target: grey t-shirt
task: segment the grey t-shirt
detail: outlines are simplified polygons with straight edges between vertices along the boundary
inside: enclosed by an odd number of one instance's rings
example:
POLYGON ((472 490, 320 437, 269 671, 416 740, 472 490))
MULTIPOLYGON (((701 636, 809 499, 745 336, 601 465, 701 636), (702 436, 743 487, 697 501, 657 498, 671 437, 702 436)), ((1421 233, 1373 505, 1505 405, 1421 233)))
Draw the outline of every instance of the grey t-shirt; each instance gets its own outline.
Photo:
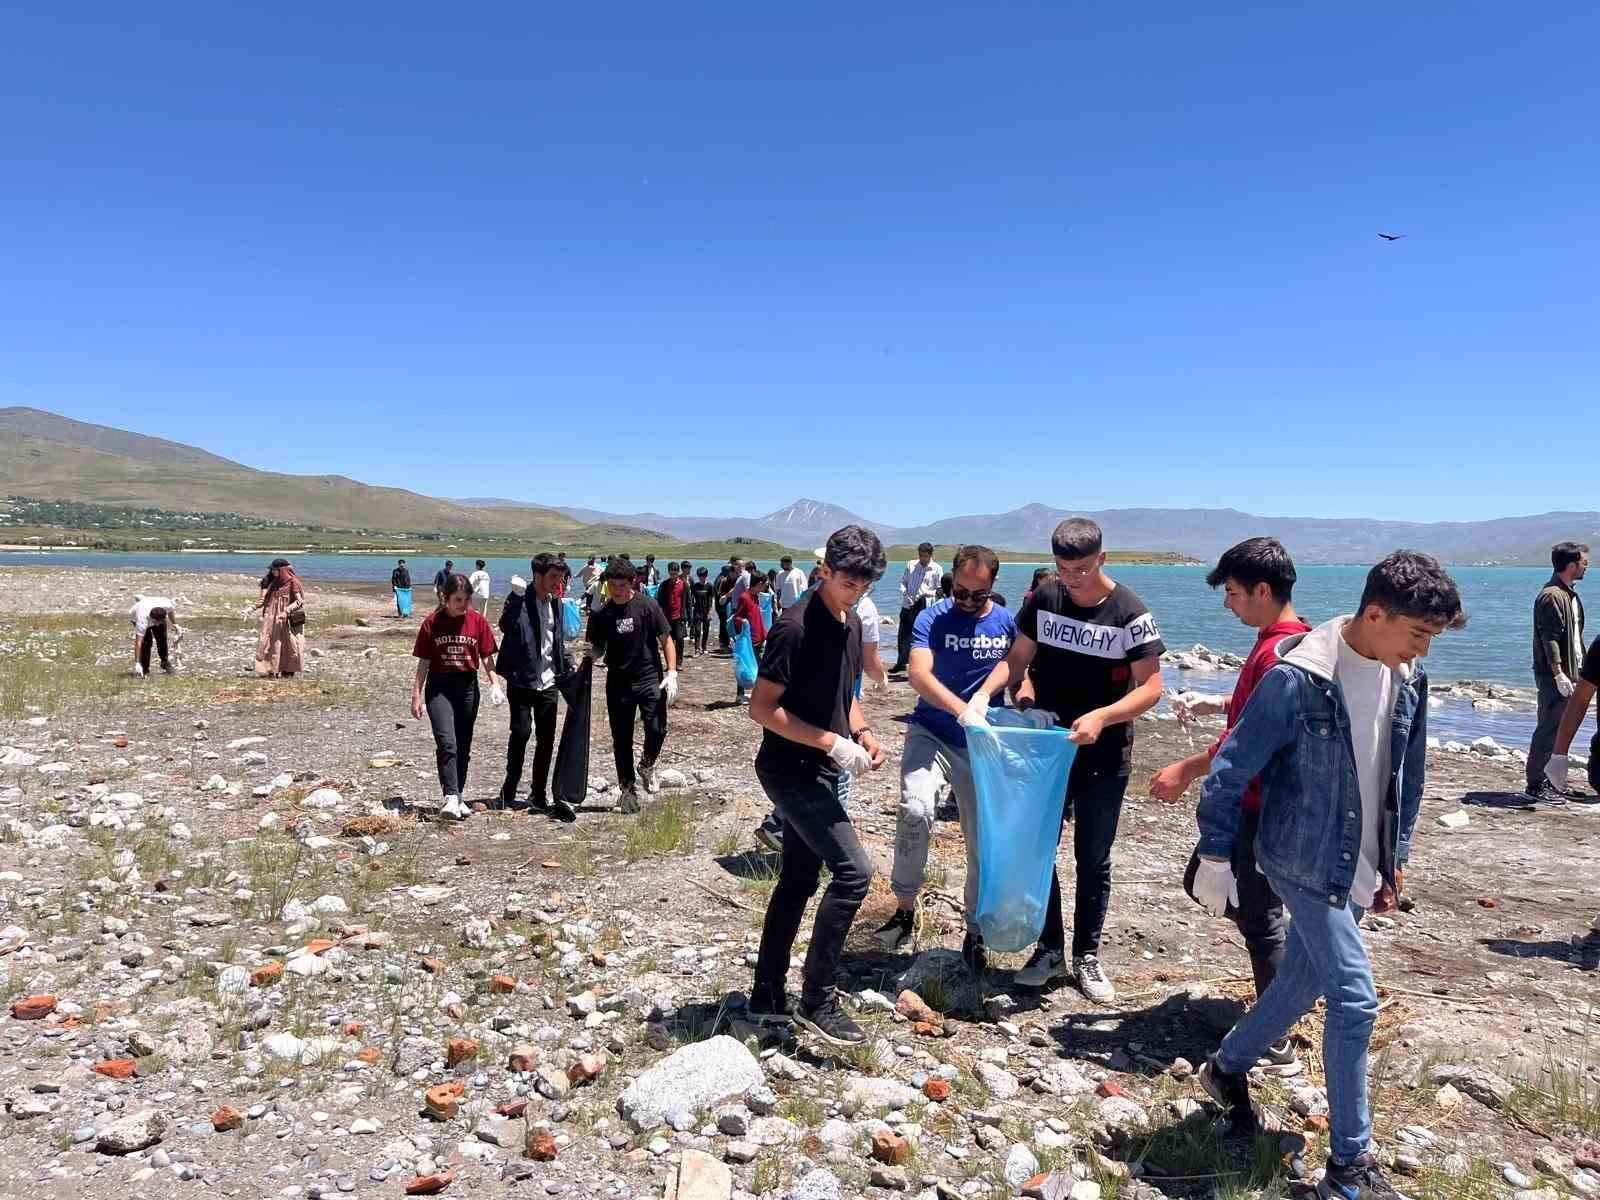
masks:
POLYGON ((1391 764, 1390 737, 1395 696, 1394 673, 1384 663, 1361 656, 1340 636, 1336 676, 1350 714, 1352 743, 1362 806, 1362 834, 1359 859, 1351 890, 1351 901, 1365 909, 1371 906, 1379 886, 1379 835, 1391 764))

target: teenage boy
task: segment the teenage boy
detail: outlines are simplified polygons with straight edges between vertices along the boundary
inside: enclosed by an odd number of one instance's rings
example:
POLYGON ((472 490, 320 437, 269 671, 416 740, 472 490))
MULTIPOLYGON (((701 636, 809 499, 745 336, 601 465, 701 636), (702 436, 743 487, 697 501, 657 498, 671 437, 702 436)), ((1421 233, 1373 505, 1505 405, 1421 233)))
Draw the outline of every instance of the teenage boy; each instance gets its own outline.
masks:
MULTIPOLYGON (((750 586, 740 597, 733 615, 734 636, 738 636, 747 626, 751 636, 753 654, 758 665, 762 659, 766 639, 769 631, 762 600, 767 591, 768 583, 766 577, 758 572, 754 577, 750 586)), ((745 689, 736 679, 736 705, 743 705, 746 701, 745 689)))
MULTIPOLYGON (((1259 633, 1226 706, 1226 732, 1237 724, 1254 689, 1276 661, 1276 648, 1286 637, 1311 631, 1293 609, 1292 590, 1298 576, 1290 555, 1276 538, 1257 536, 1227 549, 1205 580, 1211 588, 1223 587, 1225 608, 1259 633)), ((1240 895, 1234 918, 1249 954, 1258 999, 1270 985, 1283 958, 1287 930, 1283 904, 1255 863, 1254 844, 1260 817, 1260 782, 1253 779, 1241 797, 1241 811, 1232 864, 1240 895)), ((1149 793, 1160 801, 1178 801, 1191 783, 1204 778, 1223 740, 1220 736, 1210 747, 1161 768, 1149 780, 1149 793)), ((1260 1066, 1280 1075, 1299 1074, 1300 1064, 1288 1037, 1270 1047, 1260 1066)), ((1197 693, 1182 693, 1169 701, 1186 716, 1213 709, 1197 693)))
POLYGON ((552 805, 548 795, 548 780, 554 749, 557 718, 557 682, 572 671, 564 634, 561 596, 568 568, 551 554, 540 554, 531 560, 533 597, 526 596, 527 582, 514 575, 498 622, 502 636, 496 670, 506 682, 510 716, 505 778, 500 795, 501 807, 508 807, 516 801, 530 731, 535 736, 535 750, 528 796, 528 806, 564 822, 576 821, 576 813, 567 803, 558 800, 552 805))
POLYGON ((658 587, 661 581, 659 570, 656 565, 655 554, 646 554, 645 565, 642 571, 642 587, 658 587))
POLYGON ((606 697, 620 797, 619 811, 630 814, 641 810, 636 784, 642 782, 647 792, 656 793, 655 764, 666 739, 667 709, 676 699, 678 691, 677 659, 668 624, 655 599, 636 591, 636 568, 624 559, 611 559, 605 573, 607 600, 588 620, 587 635, 592 654, 603 655, 607 670, 606 697), (644 728, 644 742, 636 773, 632 757, 635 714, 641 718, 644 728))
POLYGON ((1111 853, 1131 768, 1132 722, 1159 702, 1162 692, 1159 659, 1165 648, 1153 617, 1137 595, 1105 574, 1102 530, 1094 521, 1076 516, 1060 522, 1051 537, 1057 576, 1042 583, 1017 616, 1018 638, 1009 652, 972 696, 960 720, 964 724, 985 724, 990 698, 1019 680, 1018 707, 1040 707, 1055 715, 1078 747, 1069 778, 1062 819, 1074 826, 1075 912, 1070 969, 1066 957, 1059 870, 1055 871, 1043 930, 1034 954, 1014 978, 1019 985, 1039 988, 1068 973, 1085 996, 1100 1003, 1112 1003, 1116 993, 1097 956, 1112 887, 1111 853))
POLYGON ((908 562, 899 583, 901 603, 896 661, 890 673, 898 674, 906 672, 912 635, 916 619, 926 607, 940 597, 941 567, 932 561, 934 548, 931 543, 924 542, 919 545, 916 560, 908 562))
POLYGON ((689 617, 689 582, 681 573, 680 563, 674 560, 669 562, 667 567, 668 575, 658 592, 657 601, 668 623, 678 662, 683 662, 685 643, 688 637, 689 617))
POLYGON ((696 579, 690 589, 692 619, 691 632, 696 656, 708 653, 710 619, 714 596, 714 587, 708 580, 708 569, 700 566, 696 574, 696 579))
POLYGON ((805 601, 785 612, 769 636, 749 713, 765 729, 755 765, 757 778, 783 821, 781 871, 766 912, 748 1012, 757 1022, 786 1024, 793 1020, 823 1040, 842 1045, 861 1043, 865 1034, 840 1006, 833 984, 849 928, 867 893, 874 867, 845 810, 849 777, 879 768, 885 757, 853 694, 862 661, 861 628, 852 606, 887 569, 881 541, 869 530, 852 524, 834 532, 828 540, 822 585, 805 601), (816 913, 803 971, 800 1005, 791 1011, 785 990, 790 957, 808 899, 816 892, 824 864, 832 874, 816 913))
POLYGON ((152 647, 156 650, 161 668, 165 673, 172 674, 176 669, 171 660, 169 648, 169 632, 174 645, 183 636, 177 622, 175 604, 170 598, 156 596, 139 596, 130 610, 130 622, 133 628, 133 662, 129 673, 139 676, 147 676, 150 670, 152 647))
POLYGON ((485 560, 476 560, 475 569, 468 578, 472 588, 471 607, 481 615, 486 615, 491 596, 491 575, 487 572, 485 560))
POLYGON ((731 559, 729 564, 722 566, 715 584, 715 601, 719 624, 719 648, 725 654, 731 651, 731 615, 728 599, 735 582, 737 570, 731 559))
POLYGON ((792 555, 783 555, 780 560, 780 568, 776 592, 777 602, 780 611, 793 607, 808 586, 806 574, 795 567, 792 555))
MULTIPOLYGON (((999 567, 997 555, 987 547, 969 544, 958 549, 952 562, 953 594, 920 613, 915 623, 909 659, 909 680, 919 699, 910 717, 902 757, 897 833, 891 879, 898 909, 875 934, 886 951, 897 951, 912 940, 915 905, 924 877, 937 804, 946 793, 953 790, 966 852, 966 873, 963 902, 965 928, 962 955, 973 975, 981 975, 987 959, 974 917, 978 886, 978 868, 975 793, 964 728, 958 721, 972 695, 1016 641, 1017 626, 1010 611, 992 602, 992 589, 999 567)), ((1049 713, 1033 710, 1039 729, 1055 723, 1049 713)))
POLYGON ((1391 1200, 1397 1196, 1373 1158, 1367 1090, 1368 1046, 1378 1007, 1371 967, 1358 923, 1365 911, 1389 911, 1401 890, 1424 783, 1428 689, 1422 664, 1434 636, 1466 623, 1457 586, 1435 559, 1402 549, 1370 570, 1355 616, 1342 616, 1278 644, 1277 659, 1212 761, 1198 808, 1200 867, 1193 884, 1197 900, 1216 916, 1239 899, 1234 864, 1245 791, 1259 778, 1262 794, 1255 860, 1292 916, 1285 953, 1272 983, 1201 1068, 1199 1082, 1242 1132, 1258 1128, 1245 1074, 1324 996, 1327 1004, 1323 1054, 1330 1113, 1329 1163, 1316 1194, 1326 1200, 1391 1200))
POLYGON ((1534 609, 1533 668, 1538 694, 1537 724, 1529 748, 1525 772, 1527 794, 1534 799, 1557 803, 1566 795, 1551 782, 1545 773, 1567 701, 1576 688, 1573 680, 1583 656, 1584 608, 1575 586, 1584 577, 1588 563, 1588 545, 1562 541, 1551 548, 1553 575, 1536 598, 1534 609))
MULTIPOLYGON (((1568 700, 1554 744, 1554 751, 1545 768, 1546 777, 1559 792, 1566 794, 1570 766, 1568 754, 1572 743, 1588 714, 1591 703, 1600 689, 1600 638, 1596 638, 1584 654, 1572 696, 1568 700)), ((1586 971, 1600 970, 1600 917, 1596 917, 1589 930, 1583 935, 1573 939, 1579 953, 1579 966, 1586 971)), ((1590 739, 1586 772, 1590 786, 1600 793, 1600 730, 1590 739)))
POLYGON ((446 560, 443 567, 436 574, 434 581, 436 596, 439 605, 443 606, 446 590, 454 573, 454 567, 453 560, 446 560))

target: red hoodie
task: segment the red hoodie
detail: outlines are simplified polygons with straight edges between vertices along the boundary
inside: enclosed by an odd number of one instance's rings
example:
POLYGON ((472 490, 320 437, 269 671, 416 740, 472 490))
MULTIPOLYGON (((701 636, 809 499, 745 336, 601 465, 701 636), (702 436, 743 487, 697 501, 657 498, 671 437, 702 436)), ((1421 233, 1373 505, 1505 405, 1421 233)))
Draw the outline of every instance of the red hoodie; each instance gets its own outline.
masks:
POLYGON ((753 645, 759 646, 764 643, 767 632, 759 603, 754 592, 748 588, 741 596, 734 614, 735 619, 742 619, 749 623, 753 645))
MULTIPOLYGON (((1227 734, 1239 720, 1253 691, 1264 675, 1276 663, 1276 647, 1286 637, 1310 632, 1310 626, 1299 619, 1278 622, 1260 631, 1256 642, 1242 667, 1227 709, 1225 731, 1207 751, 1209 757, 1214 758, 1227 734)), ((1252 780, 1241 799, 1242 808, 1252 812, 1259 812, 1261 801, 1259 780, 1252 780)))

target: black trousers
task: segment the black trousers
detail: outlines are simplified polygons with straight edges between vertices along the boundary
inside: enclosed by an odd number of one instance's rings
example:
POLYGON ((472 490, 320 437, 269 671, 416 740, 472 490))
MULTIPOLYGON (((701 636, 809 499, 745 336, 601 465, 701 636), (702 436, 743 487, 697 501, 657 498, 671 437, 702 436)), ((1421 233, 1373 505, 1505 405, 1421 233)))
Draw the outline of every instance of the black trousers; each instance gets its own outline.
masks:
POLYGON ((710 614, 708 610, 696 612, 691 624, 692 641, 696 649, 702 653, 706 652, 709 638, 710 620, 710 614))
POLYGON ((443 796, 463 796, 469 767, 473 735, 480 697, 476 673, 450 672, 427 677, 424 695, 426 708, 436 743, 436 757, 439 782, 443 796))
POLYGON ((731 618, 727 602, 720 602, 717 607, 717 613, 719 620, 719 645, 725 651, 731 649, 731 618))
POLYGON ((622 681, 613 682, 614 677, 608 676, 606 693, 609 724, 613 742, 614 760, 619 788, 624 791, 636 785, 636 771, 633 759, 634 720, 636 716, 641 719, 644 727, 644 739, 640 761, 643 766, 650 767, 655 763, 665 742, 667 727, 667 702, 658 680, 652 677, 639 687, 631 687, 622 681))
POLYGON ((147 629, 140 642, 140 664, 145 673, 149 673, 153 645, 157 650, 160 664, 165 668, 170 666, 167 632, 165 623, 157 624, 152 623, 147 629))
MULTIPOLYGON (((1063 831, 1068 821, 1072 822, 1075 872, 1075 906, 1072 957, 1098 953, 1103 925, 1109 906, 1112 879, 1111 854, 1129 777, 1122 775, 1099 775, 1070 780, 1063 816, 1063 831)), ((1059 867, 1053 871, 1052 884, 1040 946, 1061 953, 1065 947, 1059 867)))
POLYGON ((1239 901, 1235 923, 1244 939, 1251 962, 1256 994, 1259 998, 1274 979, 1284 956, 1288 928, 1283 902, 1256 864, 1254 846, 1260 820, 1259 813, 1245 809, 1241 811, 1233 859, 1239 901))
POLYGON ((907 667, 916 618, 927 606, 926 598, 919 598, 910 608, 902 607, 899 620, 897 646, 897 658, 893 670, 897 672, 905 671, 907 667))
POLYGON ((848 796, 848 776, 828 777, 816 771, 758 769, 757 777, 783 823, 781 870, 764 918, 755 974, 756 986, 783 992, 793 946, 809 899, 817 890, 824 864, 832 875, 817 910, 803 970, 802 1004, 814 1008, 830 997, 850 927, 866 896, 874 869, 869 855, 859 841, 843 802, 848 796))
POLYGON ((683 661, 686 641, 688 634, 688 622, 682 618, 669 621, 670 634, 675 650, 675 661, 681 666, 683 661))
POLYGON ((535 736, 535 750, 529 788, 530 799, 542 805, 548 800, 548 781, 554 750, 557 719, 557 690, 553 687, 543 690, 507 684, 507 698, 510 710, 510 722, 506 761, 506 773, 501 795, 505 802, 513 801, 519 788, 527 743, 532 732, 535 736))

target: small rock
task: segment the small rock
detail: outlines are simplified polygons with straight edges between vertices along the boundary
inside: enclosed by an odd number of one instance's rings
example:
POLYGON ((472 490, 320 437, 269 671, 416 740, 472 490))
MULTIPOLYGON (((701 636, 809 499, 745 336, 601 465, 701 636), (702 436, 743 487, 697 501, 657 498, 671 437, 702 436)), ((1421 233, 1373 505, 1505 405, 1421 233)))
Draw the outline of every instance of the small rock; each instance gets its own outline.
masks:
POLYGON ((102 1153, 116 1155, 135 1153, 158 1143, 166 1133, 169 1121, 160 1110, 147 1109, 123 1117, 99 1132, 96 1148, 102 1153))
POLYGON ((871 1139, 871 1157, 880 1162, 893 1165, 901 1165, 909 1160, 911 1149, 908 1140, 903 1136, 886 1128, 874 1130, 871 1139))
POLYGON ((244 1114, 232 1106, 224 1105, 215 1111, 211 1117, 212 1128, 217 1132, 225 1132, 240 1128, 244 1124, 244 1114))

